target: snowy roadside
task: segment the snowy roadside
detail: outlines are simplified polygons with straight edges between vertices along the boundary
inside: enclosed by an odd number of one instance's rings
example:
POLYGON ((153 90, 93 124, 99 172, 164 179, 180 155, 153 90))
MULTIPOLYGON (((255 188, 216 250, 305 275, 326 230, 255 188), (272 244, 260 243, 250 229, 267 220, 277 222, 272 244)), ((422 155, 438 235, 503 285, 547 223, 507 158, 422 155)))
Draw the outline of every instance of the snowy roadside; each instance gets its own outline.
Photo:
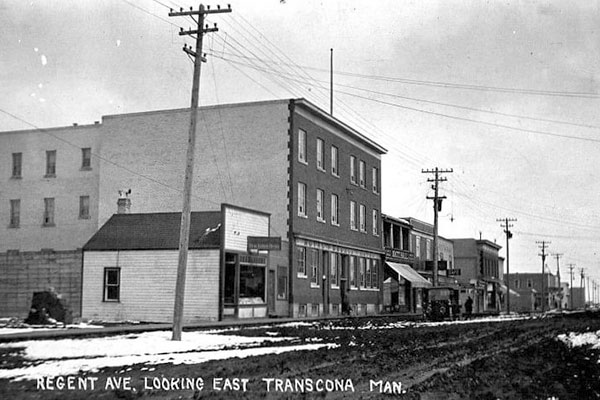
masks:
POLYGON ((312 343, 300 345, 288 345, 295 338, 251 337, 225 335, 203 332, 185 332, 181 341, 171 341, 171 332, 164 331, 82 339, 38 340, 0 344, 0 350, 11 352, 24 358, 23 367, 8 369, 0 369, 0 378, 16 380, 35 379, 41 377, 74 375, 84 372, 95 372, 104 367, 123 367, 138 364, 152 365, 165 363, 180 364, 195 364, 213 360, 221 360, 236 357, 242 358, 252 356, 302 350, 313 350, 325 347, 332 348, 336 345, 321 343, 312 343), (274 346, 279 342, 288 342, 287 346, 274 346))

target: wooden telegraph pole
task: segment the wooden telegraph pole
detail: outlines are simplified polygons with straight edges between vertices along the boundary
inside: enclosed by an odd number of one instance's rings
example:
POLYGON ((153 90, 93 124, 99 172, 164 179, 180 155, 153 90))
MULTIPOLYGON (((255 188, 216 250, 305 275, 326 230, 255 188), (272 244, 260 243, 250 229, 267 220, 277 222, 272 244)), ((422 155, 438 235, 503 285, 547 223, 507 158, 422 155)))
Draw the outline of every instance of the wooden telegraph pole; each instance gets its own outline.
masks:
POLYGON ((513 235, 509 228, 514 226, 509 222, 516 222, 517 219, 507 217, 503 219, 497 219, 496 222, 503 222, 505 223, 500 225, 506 229, 504 231, 506 235, 506 278, 505 280, 507 288, 507 295, 506 299, 507 309, 507 313, 510 314, 510 289, 509 268, 510 264, 509 259, 509 239, 511 239, 513 235))
POLYGON ((543 312, 545 311, 545 307, 547 300, 545 294, 545 260, 547 255, 546 250, 547 246, 551 243, 547 241, 539 241, 535 243, 540 244, 541 251, 540 255, 542 259, 542 264, 541 287, 541 298, 542 296, 541 305, 541 311, 543 312))
POLYGON ((430 170, 422 170, 422 173, 429 173, 434 174, 434 178, 428 178, 427 182, 434 182, 431 189, 434 189, 434 197, 427 196, 427 199, 433 200, 434 218, 433 259, 433 271, 432 275, 433 279, 433 287, 438 286, 438 212, 441 211, 442 206, 442 202, 447 196, 439 196, 439 183, 448 180, 444 177, 440 177, 440 174, 445 173, 452 173, 454 169, 448 169, 444 170, 437 168, 430 170))
POLYGON ((218 31, 216 24, 211 28, 203 25, 207 14, 232 12, 230 6, 226 9, 211 9, 201 4, 196 12, 191 7, 189 12, 182 9, 178 12, 171 11, 168 16, 190 16, 197 24, 197 29, 184 31, 182 27, 178 35, 196 35, 196 44, 195 51, 190 47, 184 44, 183 51, 194 58, 193 84, 192 88, 189 132, 184 183, 183 206, 181 221, 179 243, 179 252, 173 320, 172 340, 180 341, 183 324, 183 314, 186 273, 189 239, 191 212, 191 199, 194 164, 194 158, 196 131, 198 112, 201 65, 206 60, 202 53, 203 37, 205 33, 218 31))

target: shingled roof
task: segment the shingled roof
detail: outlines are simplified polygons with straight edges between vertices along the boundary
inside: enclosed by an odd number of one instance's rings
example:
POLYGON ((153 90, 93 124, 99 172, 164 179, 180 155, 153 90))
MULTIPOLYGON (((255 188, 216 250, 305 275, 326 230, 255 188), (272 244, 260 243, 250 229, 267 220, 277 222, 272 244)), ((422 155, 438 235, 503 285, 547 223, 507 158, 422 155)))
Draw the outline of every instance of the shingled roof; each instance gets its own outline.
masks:
MULTIPOLYGON (((142 214, 114 214, 84 246, 83 250, 169 250, 178 249, 181 218, 181 213, 146 213, 142 214)), ((221 212, 193 212, 191 217, 189 243, 189 249, 196 249, 219 248, 220 242, 221 212)))

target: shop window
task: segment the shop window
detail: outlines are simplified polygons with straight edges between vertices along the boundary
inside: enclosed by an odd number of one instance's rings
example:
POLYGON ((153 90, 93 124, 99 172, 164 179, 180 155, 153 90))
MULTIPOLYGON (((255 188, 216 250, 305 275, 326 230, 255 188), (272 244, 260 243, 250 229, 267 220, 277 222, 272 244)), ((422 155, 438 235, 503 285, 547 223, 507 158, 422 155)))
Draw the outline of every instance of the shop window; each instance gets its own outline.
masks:
POLYGON ((299 304, 298 316, 301 317, 306 317, 307 315, 307 305, 305 304, 299 304))
POLYGON ((310 249, 310 258, 309 256, 311 273, 310 275, 311 283, 312 286, 319 286, 319 263, 320 257, 318 249, 310 249))
POLYGON ((350 286, 351 288, 355 288, 357 287, 357 283, 356 278, 357 278, 357 274, 356 267, 357 269, 356 257, 354 256, 350 256, 349 259, 349 276, 350 286))
POLYGON ((104 268, 104 280, 103 301, 108 302, 118 302, 120 299, 120 268, 104 268))
POLYGON ((240 261, 240 269, 239 300, 240 304, 251 304, 264 303, 265 299, 265 266, 257 266, 244 264, 240 261))
POLYGON ((371 282, 373 288, 379 288, 379 260, 375 259, 372 260, 372 265, 371 270, 372 278, 371 282))
POLYGON ((372 287, 372 283, 371 266, 372 263, 370 259, 367 259, 366 262, 366 270, 365 274, 366 282, 365 287, 371 288, 372 287))
POLYGON ((225 263, 224 286, 224 292, 223 292, 225 304, 236 304, 235 293, 236 271, 236 256, 233 254, 227 253, 225 263))
POLYGON ((366 287, 365 268, 365 258, 361 257, 358 258, 359 264, 359 284, 362 288, 366 287))
POLYGON ((305 277, 306 275, 306 249, 305 247, 297 246, 296 251, 297 257, 296 255, 297 263, 297 275, 305 277))
POLYGON ((278 266, 277 271, 277 299, 282 300, 287 300, 288 280, 287 268, 284 266, 278 266))
POLYGON ((331 286, 334 287, 339 287, 339 281, 340 277, 339 274, 339 255, 336 253, 330 253, 330 272, 331 286))

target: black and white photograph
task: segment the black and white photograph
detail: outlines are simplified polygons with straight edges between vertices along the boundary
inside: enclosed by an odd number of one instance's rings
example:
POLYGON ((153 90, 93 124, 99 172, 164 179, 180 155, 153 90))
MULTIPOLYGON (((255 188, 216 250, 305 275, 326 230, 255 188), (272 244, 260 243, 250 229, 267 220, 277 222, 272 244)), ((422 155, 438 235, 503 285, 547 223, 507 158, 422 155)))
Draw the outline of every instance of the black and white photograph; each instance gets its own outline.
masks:
POLYGON ((477 0, 237 0, 187 3, 179 0, 0 0, 0 398, 33 400, 120 399, 176 400, 219 399, 504 399, 575 400, 600 398, 600 0, 477 0))

